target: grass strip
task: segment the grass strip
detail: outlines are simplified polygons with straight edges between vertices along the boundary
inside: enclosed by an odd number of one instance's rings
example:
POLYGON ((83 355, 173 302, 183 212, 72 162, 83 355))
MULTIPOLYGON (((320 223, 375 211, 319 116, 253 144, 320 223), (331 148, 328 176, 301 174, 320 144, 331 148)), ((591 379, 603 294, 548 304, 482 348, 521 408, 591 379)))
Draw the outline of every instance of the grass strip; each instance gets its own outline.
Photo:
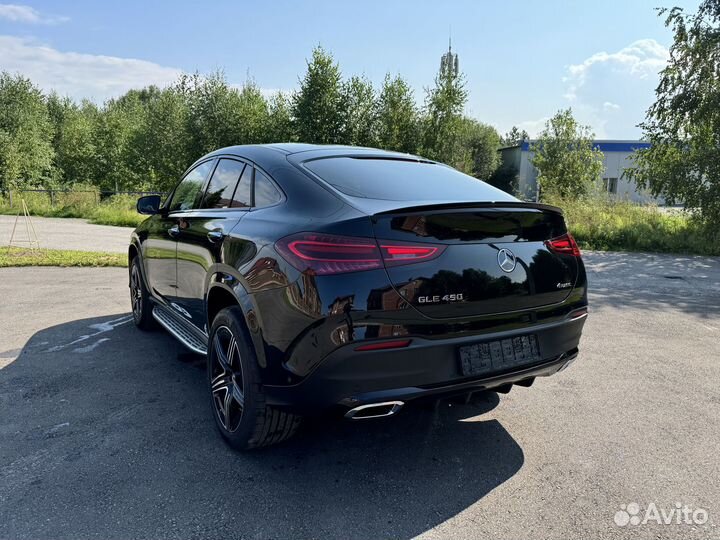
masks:
POLYGON ((127 267, 127 255, 119 253, 93 252, 70 250, 40 249, 31 250, 27 248, 11 247, 0 247, 0 267, 54 266, 65 267, 127 267))

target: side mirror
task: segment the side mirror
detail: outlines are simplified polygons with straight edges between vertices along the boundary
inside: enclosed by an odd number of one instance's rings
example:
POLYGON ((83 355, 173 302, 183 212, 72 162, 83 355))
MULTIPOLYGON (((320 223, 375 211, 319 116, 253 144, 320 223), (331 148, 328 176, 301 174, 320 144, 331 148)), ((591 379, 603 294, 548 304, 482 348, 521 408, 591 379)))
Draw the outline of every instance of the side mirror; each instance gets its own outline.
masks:
POLYGON ((136 206, 138 213, 146 215, 152 215, 160 213, 161 197, 158 195, 150 195, 139 198, 136 206))

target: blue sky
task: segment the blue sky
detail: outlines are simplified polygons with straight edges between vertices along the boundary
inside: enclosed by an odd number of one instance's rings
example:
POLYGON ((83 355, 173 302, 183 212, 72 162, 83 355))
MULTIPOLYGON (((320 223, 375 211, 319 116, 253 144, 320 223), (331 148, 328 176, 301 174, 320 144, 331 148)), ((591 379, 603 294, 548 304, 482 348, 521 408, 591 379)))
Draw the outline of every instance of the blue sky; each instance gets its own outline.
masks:
POLYGON ((241 84, 250 76, 265 90, 294 90, 313 46, 321 44, 333 54, 345 75, 364 74, 378 85, 386 73, 400 73, 410 82, 420 103, 435 74, 452 31, 453 50, 458 53, 470 95, 467 113, 504 131, 517 124, 535 135, 548 117, 560 108, 572 106, 578 119, 591 126, 599 138, 636 138, 641 132, 635 127, 652 101, 658 70, 663 67, 672 37, 653 8, 663 5, 679 5, 694 11, 698 1, 671 0, 549 1, 367 1, 183 2, 125 1, 119 2, 75 1, 71 2, 18 0, 18 4, 0 4, 0 69, 23 73, 44 89, 101 101, 137 86, 171 83, 181 72, 224 70, 231 83, 241 84))

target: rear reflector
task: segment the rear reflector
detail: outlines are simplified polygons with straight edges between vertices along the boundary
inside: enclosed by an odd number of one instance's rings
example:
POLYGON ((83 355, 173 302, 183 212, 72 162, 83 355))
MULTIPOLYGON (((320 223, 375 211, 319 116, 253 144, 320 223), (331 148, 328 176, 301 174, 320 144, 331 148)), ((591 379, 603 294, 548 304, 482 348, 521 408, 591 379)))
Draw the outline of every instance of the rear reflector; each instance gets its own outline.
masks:
POLYGON ((572 255, 578 257, 581 255, 579 247, 570 233, 563 234, 564 235, 545 241, 546 246, 552 251, 556 252, 556 253, 572 255))
POLYGON ((403 348, 409 346, 412 340, 408 339, 406 340, 402 340, 388 341, 368 344, 360 346, 355 348, 355 351, 372 351, 388 349, 392 349, 403 348))
POLYGON ((317 275, 335 274, 383 268, 383 265, 394 266, 427 261, 435 258, 443 252, 444 246, 423 244, 387 243, 381 241, 379 246, 375 239, 311 233, 301 233, 280 239, 276 244, 276 249, 287 261, 300 271, 311 270, 317 275))

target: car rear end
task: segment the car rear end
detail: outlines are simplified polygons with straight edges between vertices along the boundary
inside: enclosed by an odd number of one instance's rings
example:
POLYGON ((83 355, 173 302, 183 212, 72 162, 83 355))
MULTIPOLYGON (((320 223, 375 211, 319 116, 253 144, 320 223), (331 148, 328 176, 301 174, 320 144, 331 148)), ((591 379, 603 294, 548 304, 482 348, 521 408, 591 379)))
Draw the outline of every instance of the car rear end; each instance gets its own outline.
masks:
POLYGON ((268 396, 275 404, 308 410, 338 406, 352 419, 392 415, 413 399, 495 388, 505 390, 514 384, 529 386, 537 376, 551 375, 567 367, 577 356, 581 333, 587 314, 586 276, 580 253, 566 226, 560 209, 545 205, 524 203, 483 183, 441 165, 422 161, 383 159, 339 156, 302 164, 316 180, 326 183, 365 217, 318 231, 303 231, 289 235, 274 244, 279 255, 300 273, 305 293, 310 286, 322 311, 293 340, 282 360, 293 384, 269 385, 268 396), (364 186, 358 179, 374 177, 364 186))

